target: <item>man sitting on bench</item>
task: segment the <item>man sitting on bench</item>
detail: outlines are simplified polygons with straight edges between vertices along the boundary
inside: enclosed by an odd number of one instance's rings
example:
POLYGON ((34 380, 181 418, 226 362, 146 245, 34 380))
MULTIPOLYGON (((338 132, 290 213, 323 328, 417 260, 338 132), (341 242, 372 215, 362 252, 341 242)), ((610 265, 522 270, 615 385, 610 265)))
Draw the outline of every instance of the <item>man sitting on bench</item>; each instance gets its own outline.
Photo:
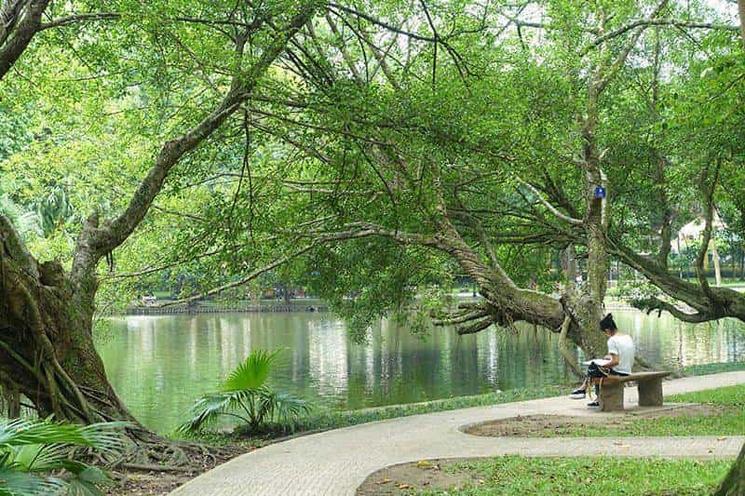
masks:
MULTIPOLYGON (((600 322, 600 328, 607 336, 608 355, 601 360, 591 360, 588 364, 587 374, 582 385, 571 393, 572 399, 585 399, 587 389, 592 382, 610 375, 627 376, 631 373, 635 352, 633 340, 629 335, 619 332, 610 312, 600 322)), ((597 399, 588 404, 589 407, 600 407, 597 399)), ((596 396, 599 396, 599 388, 596 383, 596 396)))

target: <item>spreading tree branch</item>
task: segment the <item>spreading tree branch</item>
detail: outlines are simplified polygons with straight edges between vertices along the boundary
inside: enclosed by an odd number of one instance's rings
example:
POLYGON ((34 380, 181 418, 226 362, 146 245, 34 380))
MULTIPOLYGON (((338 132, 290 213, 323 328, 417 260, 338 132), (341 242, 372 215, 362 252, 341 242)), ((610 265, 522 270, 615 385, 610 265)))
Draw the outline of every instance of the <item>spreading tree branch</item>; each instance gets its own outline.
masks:
POLYGON ((261 55, 258 61, 245 72, 240 72, 234 77, 229 91, 214 110, 194 127, 184 134, 165 143, 161 149, 152 167, 135 191, 126 209, 118 217, 100 227, 97 215, 91 216, 84 229, 79 236, 73 260, 72 278, 78 280, 91 273, 102 256, 110 252, 126 240, 141 222, 149 210, 153 201, 160 191, 171 169, 179 162, 181 158, 201 144, 249 98, 260 78, 279 55, 297 31, 311 19, 315 11, 315 5, 309 2, 291 19, 286 28, 277 32, 274 39, 261 55))
POLYGON ((705 226, 702 235, 702 241, 697 254, 696 263, 696 271, 698 280, 704 293, 711 299, 713 299, 713 295, 705 274, 704 265, 709 248, 713 229, 714 195, 717 185, 719 176, 719 172, 721 163, 717 161, 715 167, 713 178, 709 179, 708 177, 710 173, 708 166, 704 173, 703 183, 706 187, 705 194, 705 226))
POLYGON ((549 211, 555 216, 561 220, 573 225, 583 225, 583 221, 572 217, 561 212, 543 197, 541 192, 531 184, 525 181, 517 175, 515 176, 519 183, 527 187, 549 211))
POLYGON ((42 16, 50 1, 51 0, 18 0, 3 2, 3 8, 0 14, 0 81, 4 77, 28 46, 41 25, 42 16))
POLYGON ((686 29, 708 29, 734 31, 739 30, 738 26, 701 22, 695 22, 672 19, 659 19, 647 18, 638 20, 632 21, 597 38, 583 50, 582 55, 586 55, 591 50, 610 40, 620 36, 636 28, 642 27, 644 28, 652 26, 669 26, 686 29))

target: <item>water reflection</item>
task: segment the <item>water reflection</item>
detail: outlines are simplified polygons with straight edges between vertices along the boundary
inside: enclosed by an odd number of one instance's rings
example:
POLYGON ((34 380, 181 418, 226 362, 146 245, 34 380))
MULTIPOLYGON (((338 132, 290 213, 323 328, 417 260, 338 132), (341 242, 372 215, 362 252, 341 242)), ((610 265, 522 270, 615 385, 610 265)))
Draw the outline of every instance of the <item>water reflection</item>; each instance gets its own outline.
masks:
MULTIPOLYGON (((275 385, 319 404, 342 408, 351 408, 411 402, 491 391, 553 384, 569 379, 556 346, 556 336, 529 326, 521 327, 519 333, 489 330, 471 336, 457 336, 452 330, 438 329, 425 341, 385 320, 373 329, 367 343, 360 345, 349 341, 342 322, 317 314, 207 314, 193 316, 129 317, 115 321, 111 335, 99 348, 114 386, 137 417, 155 430, 166 431, 176 426, 196 397, 211 389, 253 349, 285 349, 273 379, 275 385)), ((745 332, 740 322, 724 321, 693 326, 679 322, 667 315, 657 318, 633 311, 615 311, 617 323, 634 337, 639 353, 650 361, 670 367, 745 359, 745 332)))

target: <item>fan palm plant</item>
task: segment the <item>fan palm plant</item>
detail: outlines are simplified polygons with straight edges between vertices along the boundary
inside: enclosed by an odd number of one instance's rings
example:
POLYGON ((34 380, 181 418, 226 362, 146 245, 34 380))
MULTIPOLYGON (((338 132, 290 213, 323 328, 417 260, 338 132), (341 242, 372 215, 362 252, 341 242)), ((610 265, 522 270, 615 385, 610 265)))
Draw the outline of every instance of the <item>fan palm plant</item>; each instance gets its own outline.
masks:
POLYGON ((0 496, 72 495, 87 496, 101 495, 96 485, 110 481, 105 473, 99 469, 74 459, 75 449, 88 448, 107 455, 123 450, 123 438, 120 432, 125 423, 103 423, 84 426, 46 421, 17 419, 13 420, 0 419, 0 496))
POLYGON ((307 402, 283 392, 274 391, 266 383, 278 355, 278 351, 270 353, 264 350, 255 350, 229 374, 228 378, 221 384, 218 392, 205 395, 194 404, 191 411, 191 418, 179 427, 178 431, 185 434, 198 432, 209 426, 213 426, 220 417, 225 416, 236 418, 247 425, 249 432, 254 433, 258 432, 269 423, 275 423, 287 427, 293 427, 300 416, 311 410, 307 402))

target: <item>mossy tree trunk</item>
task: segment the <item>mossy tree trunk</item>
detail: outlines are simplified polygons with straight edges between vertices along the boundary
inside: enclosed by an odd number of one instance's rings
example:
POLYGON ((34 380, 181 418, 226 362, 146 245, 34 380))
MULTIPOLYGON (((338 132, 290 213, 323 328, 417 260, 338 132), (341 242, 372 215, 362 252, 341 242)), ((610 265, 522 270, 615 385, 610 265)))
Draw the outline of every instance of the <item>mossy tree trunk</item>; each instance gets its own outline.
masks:
POLYGON ((6 389, 19 392, 33 404, 42 418, 53 414, 54 418, 86 423, 114 420, 135 421, 114 391, 107 379, 103 364, 93 345, 92 328, 96 283, 94 278, 81 281, 74 280, 55 262, 39 263, 25 250, 17 234, 5 217, 0 216, 0 238, 3 242, 0 257, 0 376, 6 389))
POLYGON ((745 496, 745 444, 743 447, 736 461, 720 486, 713 496, 745 496))

